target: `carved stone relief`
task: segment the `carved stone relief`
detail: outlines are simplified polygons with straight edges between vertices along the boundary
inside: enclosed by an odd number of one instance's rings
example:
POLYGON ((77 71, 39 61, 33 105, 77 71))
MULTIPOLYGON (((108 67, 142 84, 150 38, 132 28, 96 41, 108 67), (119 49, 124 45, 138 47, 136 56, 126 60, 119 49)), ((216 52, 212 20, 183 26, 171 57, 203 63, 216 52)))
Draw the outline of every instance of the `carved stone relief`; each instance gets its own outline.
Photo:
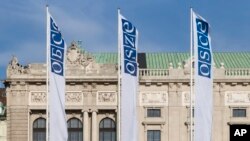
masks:
POLYGON ((163 91, 146 91, 144 92, 140 92, 140 104, 141 106, 146 105, 155 105, 160 106, 158 105, 167 106, 168 104, 168 96, 167 92, 163 91))
POLYGON ((82 92, 67 92, 65 97, 66 99, 66 105, 79 105, 83 104, 83 96, 82 92))
POLYGON ((86 74, 90 75, 95 74, 117 74, 117 69, 115 64, 100 64, 96 63, 94 56, 93 56, 80 48, 78 46, 76 42, 72 42, 70 46, 67 51, 67 72, 70 74, 77 74, 79 75, 86 74))
POLYGON ((97 105, 117 105, 117 93, 114 91, 98 91, 97 94, 97 98, 96 96, 97 101, 97 105))
POLYGON ((225 94, 225 105, 250 105, 250 91, 226 91, 225 94))
POLYGON ((98 68, 98 64, 95 63, 94 59, 90 54, 85 52, 85 51, 80 49, 77 44, 76 42, 72 42, 70 46, 67 51, 67 65, 70 66, 80 66, 84 68, 86 68, 88 65, 88 69, 96 69, 97 66, 98 68))
POLYGON ((80 56, 81 58, 80 48, 78 48, 76 42, 72 42, 70 47, 68 48, 67 53, 67 58, 68 64, 76 64, 74 65, 80 64, 80 56))
MULTIPOLYGON (((29 100, 30 105, 46 105, 47 103, 47 97, 46 92, 42 91, 32 91, 31 93, 30 91, 30 96, 29 100)), ((81 105, 83 102, 83 96, 81 92, 67 92, 65 96, 66 104, 67 105, 81 105)))
MULTIPOLYGON (((185 106, 189 106, 190 104, 190 91, 183 91, 182 94, 182 105, 185 106)), ((195 97, 193 95, 192 99, 193 97, 193 102, 192 102, 194 106, 195 97)))
POLYGON ((46 105, 47 97, 46 93, 41 91, 37 91, 35 92, 30 92, 30 105, 46 105))

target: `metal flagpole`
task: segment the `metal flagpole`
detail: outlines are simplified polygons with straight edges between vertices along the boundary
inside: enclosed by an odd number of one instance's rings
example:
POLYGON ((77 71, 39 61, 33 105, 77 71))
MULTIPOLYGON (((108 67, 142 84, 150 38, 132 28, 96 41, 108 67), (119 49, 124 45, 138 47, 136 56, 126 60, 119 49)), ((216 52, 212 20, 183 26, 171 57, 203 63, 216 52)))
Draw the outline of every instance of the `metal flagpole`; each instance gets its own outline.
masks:
POLYGON ((48 130, 49 126, 49 84, 48 86, 49 80, 49 27, 47 26, 50 26, 49 21, 50 23, 49 18, 49 14, 48 5, 46 5, 46 25, 47 23, 46 28, 46 56, 47 54, 46 59, 47 66, 46 83, 47 99, 47 105, 46 109, 47 107, 46 114, 47 117, 46 122, 46 140, 49 141, 49 128, 48 130))
POLYGON ((193 98, 193 62, 192 64, 193 60, 193 33, 192 35, 193 29, 193 25, 192 27, 193 23, 193 11, 191 7, 190 9, 190 19, 191 17, 190 22, 190 141, 193 141, 193 102, 192 104, 193 98))
POLYGON ((118 125, 118 135, 117 133, 118 137, 117 136, 118 140, 119 141, 121 141, 121 137, 120 139, 121 135, 121 99, 120 101, 121 97, 121 87, 120 89, 121 83, 121 71, 120 73, 121 69, 121 54, 119 53, 121 53, 120 49, 121 51, 120 44, 120 27, 119 29, 120 23, 120 10, 118 7, 118 121, 117 119, 118 125))

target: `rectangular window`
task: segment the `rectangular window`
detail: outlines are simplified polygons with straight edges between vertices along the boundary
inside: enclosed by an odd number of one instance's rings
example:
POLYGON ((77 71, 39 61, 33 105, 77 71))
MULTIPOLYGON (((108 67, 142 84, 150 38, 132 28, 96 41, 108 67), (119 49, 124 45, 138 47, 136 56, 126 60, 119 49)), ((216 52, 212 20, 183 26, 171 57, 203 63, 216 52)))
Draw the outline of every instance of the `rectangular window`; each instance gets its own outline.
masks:
POLYGON ((233 117, 246 117, 246 109, 233 109, 233 113, 232 111, 233 117))
POLYGON ((161 117, 161 110, 159 109, 147 109, 147 117, 161 117))
POLYGON ((147 141, 161 141, 161 134, 160 130, 148 130, 147 133, 147 141))
POLYGON ((194 108, 192 108, 192 116, 194 119, 194 115, 195 113, 194 108))

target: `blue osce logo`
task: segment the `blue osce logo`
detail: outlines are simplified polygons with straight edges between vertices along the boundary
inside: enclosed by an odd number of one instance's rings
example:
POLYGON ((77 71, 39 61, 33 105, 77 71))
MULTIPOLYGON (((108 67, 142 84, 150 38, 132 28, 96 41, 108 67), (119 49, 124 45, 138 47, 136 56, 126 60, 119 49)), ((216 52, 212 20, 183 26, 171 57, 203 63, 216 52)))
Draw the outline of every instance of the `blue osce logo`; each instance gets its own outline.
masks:
POLYGON ((124 19, 122 19, 122 24, 123 36, 123 40, 124 64, 124 72, 133 76, 137 76, 137 62, 136 57, 137 59, 136 42, 136 28, 128 21, 124 19))
POLYGON ((55 23, 51 17, 50 20, 50 28, 51 26, 50 33, 50 46, 51 70, 54 73, 62 76, 64 75, 64 71, 63 67, 64 63, 63 64, 64 58, 64 50, 65 44, 60 31, 55 23))
POLYGON ((208 23, 200 19, 196 19, 197 31, 198 49, 198 75, 209 78, 211 78, 211 64, 212 60, 211 51, 210 42, 208 37, 208 33, 209 27, 208 23))

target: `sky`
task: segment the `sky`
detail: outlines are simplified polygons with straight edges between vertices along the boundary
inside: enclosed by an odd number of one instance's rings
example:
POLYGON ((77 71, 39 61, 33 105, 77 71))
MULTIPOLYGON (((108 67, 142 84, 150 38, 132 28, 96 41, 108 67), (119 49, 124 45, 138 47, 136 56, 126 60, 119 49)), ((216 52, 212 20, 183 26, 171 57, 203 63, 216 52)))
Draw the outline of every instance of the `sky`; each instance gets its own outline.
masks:
MULTIPOLYGON (((211 32, 212 48, 214 52, 250 52, 250 48, 249 44, 250 38, 250 0, 244 0, 239 1, 233 0, 227 1, 223 0, 0 0, 0 80, 6 79, 6 68, 13 55, 17 57, 20 64, 25 65, 32 63, 46 63, 46 4, 49 4, 49 11, 57 23, 68 46, 73 41, 82 41, 82 48, 89 52, 117 52, 117 9, 120 8, 122 15, 132 22, 137 28, 139 32, 139 52, 188 52, 190 44, 190 6, 197 13, 207 20, 211 27, 211 32)), ((4 86, 0 84, 0 87, 4 86)))

